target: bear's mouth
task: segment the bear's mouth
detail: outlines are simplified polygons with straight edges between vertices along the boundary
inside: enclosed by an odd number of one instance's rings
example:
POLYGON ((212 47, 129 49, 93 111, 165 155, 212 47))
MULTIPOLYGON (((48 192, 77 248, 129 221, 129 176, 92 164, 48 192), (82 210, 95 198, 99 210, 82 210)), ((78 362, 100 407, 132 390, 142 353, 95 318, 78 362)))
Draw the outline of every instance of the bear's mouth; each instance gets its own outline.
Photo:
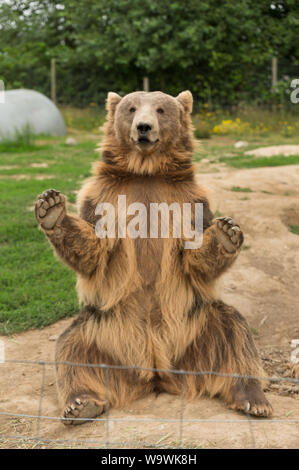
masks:
POLYGON ((151 143, 150 139, 148 137, 144 136, 138 138, 138 143, 151 143))
POLYGON ((152 141, 146 136, 140 136, 136 142, 135 140, 135 144, 139 145, 143 147, 154 145, 160 140, 158 139, 154 140, 156 141, 152 141))

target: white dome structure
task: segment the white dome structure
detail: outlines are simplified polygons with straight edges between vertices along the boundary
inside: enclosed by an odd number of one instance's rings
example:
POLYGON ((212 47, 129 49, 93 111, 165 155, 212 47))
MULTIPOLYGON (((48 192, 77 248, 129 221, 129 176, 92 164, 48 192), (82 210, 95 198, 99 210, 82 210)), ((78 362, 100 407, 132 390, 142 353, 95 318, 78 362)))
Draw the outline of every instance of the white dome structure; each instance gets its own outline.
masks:
POLYGON ((28 129, 34 134, 43 134, 60 136, 65 135, 66 131, 64 120, 60 112, 54 103, 44 95, 33 90, 23 89, 4 91, 4 102, 0 102, 0 139, 13 139, 17 133, 21 133, 28 129))

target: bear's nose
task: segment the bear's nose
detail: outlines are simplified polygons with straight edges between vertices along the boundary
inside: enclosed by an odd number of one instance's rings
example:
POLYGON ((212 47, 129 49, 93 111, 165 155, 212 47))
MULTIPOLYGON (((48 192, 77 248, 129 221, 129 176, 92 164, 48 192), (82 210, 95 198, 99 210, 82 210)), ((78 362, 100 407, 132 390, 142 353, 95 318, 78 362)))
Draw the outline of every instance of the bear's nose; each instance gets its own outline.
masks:
POLYGON ((139 135, 145 135, 151 130, 152 126, 150 124, 141 122, 137 125, 137 129, 139 133, 139 135))

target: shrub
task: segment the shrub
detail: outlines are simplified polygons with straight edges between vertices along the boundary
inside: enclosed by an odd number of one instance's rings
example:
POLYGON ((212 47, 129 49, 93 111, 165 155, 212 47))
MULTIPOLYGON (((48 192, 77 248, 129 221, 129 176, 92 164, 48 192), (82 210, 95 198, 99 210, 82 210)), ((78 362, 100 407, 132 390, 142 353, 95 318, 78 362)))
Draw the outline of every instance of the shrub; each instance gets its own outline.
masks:
POLYGON ((197 139, 209 139, 211 136, 211 131, 210 127, 207 123, 203 123, 203 122, 201 123, 196 123, 194 127, 194 134, 197 139))

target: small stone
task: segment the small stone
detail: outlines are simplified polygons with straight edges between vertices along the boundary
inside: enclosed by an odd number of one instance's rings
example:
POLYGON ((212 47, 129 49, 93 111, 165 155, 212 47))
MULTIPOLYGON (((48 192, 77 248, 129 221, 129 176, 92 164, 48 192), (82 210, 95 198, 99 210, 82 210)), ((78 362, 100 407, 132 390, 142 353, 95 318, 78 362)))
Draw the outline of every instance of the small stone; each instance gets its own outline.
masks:
POLYGON ((72 137, 68 137, 65 142, 67 144, 65 145, 74 146, 78 144, 78 143, 76 139, 72 137))
POLYGON ((208 164, 206 163, 210 163, 210 160, 205 158, 203 159, 201 159, 201 163, 208 164))
POLYGON ((57 340, 59 336, 57 335, 52 335, 48 337, 49 341, 56 341, 57 340))
POLYGON ((237 141, 234 145, 234 147, 238 149, 239 148, 247 147, 248 146, 248 142, 246 141, 237 141))

